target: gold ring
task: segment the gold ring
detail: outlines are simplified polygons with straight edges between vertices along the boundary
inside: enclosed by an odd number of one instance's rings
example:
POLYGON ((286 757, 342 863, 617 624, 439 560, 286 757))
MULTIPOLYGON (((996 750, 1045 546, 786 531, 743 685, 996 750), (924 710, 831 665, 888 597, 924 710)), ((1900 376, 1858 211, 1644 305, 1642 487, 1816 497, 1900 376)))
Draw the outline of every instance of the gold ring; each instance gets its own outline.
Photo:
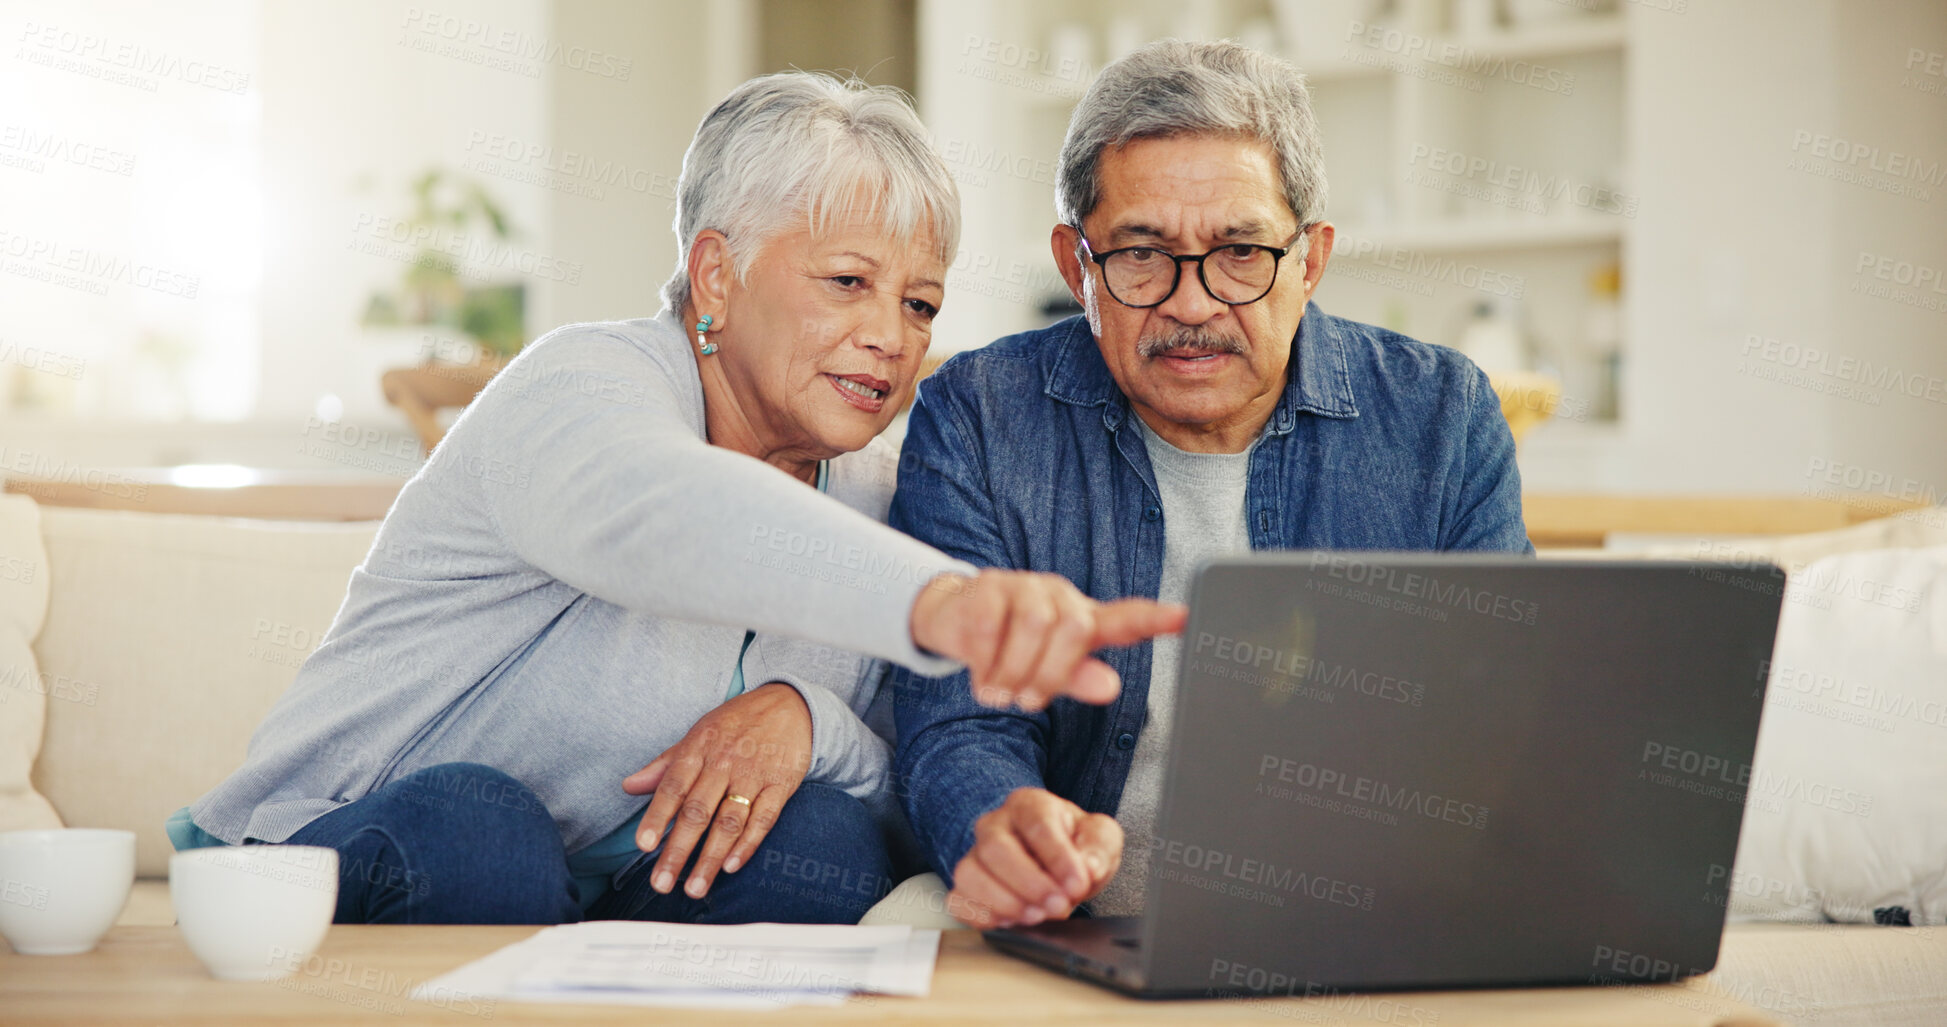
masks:
POLYGON ((727 794, 724 801, 741 803, 747 807, 752 806, 752 800, 745 796, 733 794, 727 794))

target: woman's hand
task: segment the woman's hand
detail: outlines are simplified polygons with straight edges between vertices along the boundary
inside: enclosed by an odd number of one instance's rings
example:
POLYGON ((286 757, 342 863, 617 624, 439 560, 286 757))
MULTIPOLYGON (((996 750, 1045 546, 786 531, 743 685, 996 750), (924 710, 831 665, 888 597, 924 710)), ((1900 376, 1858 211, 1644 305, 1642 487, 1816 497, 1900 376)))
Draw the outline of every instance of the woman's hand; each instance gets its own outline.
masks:
POLYGON ((1010 703, 1035 712, 1062 695, 1102 705, 1113 700, 1120 690, 1119 676, 1106 663, 1089 655, 1099 648, 1131 645, 1154 636, 1181 631, 1187 619, 1186 607, 1143 599, 1125 599, 1103 604, 1089 598, 1058 574, 989 569, 972 579, 954 573, 935 576, 915 602, 910 621, 913 640, 922 648, 967 664, 975 699, 988 706, 1005 707, 1010 703))
POLYGON ((811 715, 801 696, 788 684, 772 682, 728 700, 697 721, 683 739, 622 782, 628 794, 655 793, 637 831, 637 848, 651 852, 673 818, 675 822, 652 874, 651 887, 668 895, 706 828, 709 833, 684 890, 692 899, 705 896, 720 867, 731 874, 747 863, 810 768, 812 749, 811 715))

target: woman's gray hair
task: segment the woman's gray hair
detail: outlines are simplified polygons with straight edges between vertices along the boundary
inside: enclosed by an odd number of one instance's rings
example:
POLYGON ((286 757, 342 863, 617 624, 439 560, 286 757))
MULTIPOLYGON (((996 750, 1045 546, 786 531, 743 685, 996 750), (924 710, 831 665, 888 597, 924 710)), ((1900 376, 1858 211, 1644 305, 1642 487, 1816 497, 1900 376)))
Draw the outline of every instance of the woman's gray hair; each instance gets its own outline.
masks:
POLYGON ((674 227, 678 242, 678 266, 662 290, 665 303, 678 310, 689 300, 688 255, 698 233, 712 228, 725 234, 735 275, 743 282, 761 245, 778 234, 806 227, 815 233, 864 209, 878 213, 891 237, 903 244, 930 228, 942 259, 950 264, 956 252, 960 227, 959 193, 904 92, 889 86, 870 86, 854 77, 844 82, 829 74, 792 71, 759 77, 741 84, 704 117, 685 156, 679 184, 674 227))
POLYGON ((1142 138, 1195 134, 1241 136, 1267 142, 1278 161, 1285 196, 1302 229, 1324 217, 1327 194, 1322 148, 1303 76, 1287 62, 1232 42, 1187 42, 1171 39, 1150 43, 1105 67, 1072 114, 1057 168, 1056 211, 1061 222, 1078 228, 1100 201, 1100 159, 1103 151, 1142 138))

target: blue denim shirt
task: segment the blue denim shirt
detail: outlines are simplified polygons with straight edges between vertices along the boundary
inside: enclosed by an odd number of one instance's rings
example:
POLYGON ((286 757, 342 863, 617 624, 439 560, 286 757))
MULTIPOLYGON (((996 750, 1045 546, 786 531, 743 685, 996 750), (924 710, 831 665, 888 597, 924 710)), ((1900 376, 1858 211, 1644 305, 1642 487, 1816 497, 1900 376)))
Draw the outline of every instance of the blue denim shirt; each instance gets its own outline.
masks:
MULTIPOLYGON (((972 564, 1060 573, 1096 600, 1158 595, 1167 527, 1144 441, 1084 319, 1077 317, 955 356, 922 383, 910 418, 889 523, 972 564)), ((1311 303, 1301 321, 1286 387, 1250 457, 1246 504, 1252 549, 1477 550, 1532 552, 1523 523, 1514 443, 1486 375, 1459 352, 1326 314, 1311 303)), ((970 697, 965 672, 939 679, 895 670, 897 726, 896 784, 929 863, 946 878, 973 843, 973 823, 1019 787, 1044 787, 1090 811, 1114 815, 1146 714, 1152 645, 1146 643, 1099 654, 1122 676, 1121 696, 1104 708, 1061 699, 1039 714, 987 710, 970 697)))

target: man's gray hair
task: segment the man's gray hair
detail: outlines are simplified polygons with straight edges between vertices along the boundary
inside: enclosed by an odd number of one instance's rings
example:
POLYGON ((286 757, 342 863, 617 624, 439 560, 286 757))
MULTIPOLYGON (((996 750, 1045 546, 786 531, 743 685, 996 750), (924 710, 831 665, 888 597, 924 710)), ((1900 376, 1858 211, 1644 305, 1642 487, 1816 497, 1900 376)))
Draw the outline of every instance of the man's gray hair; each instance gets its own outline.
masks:
POLYGON ((1277 160, 1286 199, 1302 229, 1323 219, 1328 193, 1321 144, 1303 76, 1286 61, 1231 42, 1187 42, 1171 39, 1150 43, 1105 67, 1073 112, 1058 162, 1056 208, 1061 222, 1078 228, 1100 201, 1100 161, 1103 151, 1143 138, 1204 134, 1250 137, 1268 143, 1277 160))
POLYGON ((674 226, 679 248, 675 272, 663 288, 663 300, 676 310, 689 300, 688 255, 698 233, 713 228, 726 236, 735 275, 743 282, 759 248, 777 234, 808 227, 814 234, 857 213, 874 213, 891 237, 903 245, 928 228, 944 262, 953 261, 960 229, 959 192, 903 91, 889 86, 870 86, 854 77, 844 82, 828 74, 793 71, 758 77, 737 87, 703 118, 683 161, 674 226))

